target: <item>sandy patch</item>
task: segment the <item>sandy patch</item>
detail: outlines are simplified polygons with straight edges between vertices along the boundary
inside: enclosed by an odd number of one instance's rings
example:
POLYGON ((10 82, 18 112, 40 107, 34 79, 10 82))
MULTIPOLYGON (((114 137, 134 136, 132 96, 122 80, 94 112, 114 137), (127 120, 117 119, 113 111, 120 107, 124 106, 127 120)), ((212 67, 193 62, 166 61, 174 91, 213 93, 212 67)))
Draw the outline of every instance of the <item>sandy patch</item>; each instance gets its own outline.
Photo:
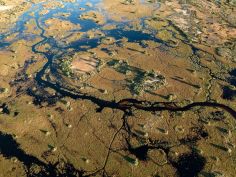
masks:
POLYGON ((81 73, 85 73, 90 72, 94 70, 95 70, 98 65, 98 60, 95 59, 90 57, 80 57, 78 58, 73 60, 71 69, 75 70, 81 73))
POLYGON ((1 6, 0 4, 0 12, 3 11, 8 10, 13 8, 13 6, 1 6))

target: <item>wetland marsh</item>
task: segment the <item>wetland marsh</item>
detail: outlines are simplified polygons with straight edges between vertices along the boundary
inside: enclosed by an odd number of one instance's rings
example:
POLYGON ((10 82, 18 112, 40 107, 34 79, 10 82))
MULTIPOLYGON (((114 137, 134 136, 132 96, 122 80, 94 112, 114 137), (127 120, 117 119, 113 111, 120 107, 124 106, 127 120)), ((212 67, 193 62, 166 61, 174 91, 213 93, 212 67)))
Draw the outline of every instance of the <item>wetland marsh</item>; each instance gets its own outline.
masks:
POLYGON ((236 28, 236 0, 230 0, 186 0, 49 0, 0 0, 0 177, 25 176, 34 177, 74 176, 153 177, 214 177, 219 176, 234 177, 236 172, 236 28))

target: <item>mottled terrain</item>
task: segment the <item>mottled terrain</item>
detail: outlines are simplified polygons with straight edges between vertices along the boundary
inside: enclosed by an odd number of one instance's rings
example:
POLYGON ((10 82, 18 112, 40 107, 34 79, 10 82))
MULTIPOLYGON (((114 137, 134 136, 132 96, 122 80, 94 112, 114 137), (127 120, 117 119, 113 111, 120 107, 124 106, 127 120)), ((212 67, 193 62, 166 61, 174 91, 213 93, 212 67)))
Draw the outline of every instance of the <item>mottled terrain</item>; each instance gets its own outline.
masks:
POLYGON ((6 177, 19 176, 49 176, 110 176, 124 177, 128 176, 179 177, 214 177, 219 176, 234 177, 236 172, 236 31, 236 0, 230 0, 121 0, 50 0, 0 0, 0 176, 6 177))

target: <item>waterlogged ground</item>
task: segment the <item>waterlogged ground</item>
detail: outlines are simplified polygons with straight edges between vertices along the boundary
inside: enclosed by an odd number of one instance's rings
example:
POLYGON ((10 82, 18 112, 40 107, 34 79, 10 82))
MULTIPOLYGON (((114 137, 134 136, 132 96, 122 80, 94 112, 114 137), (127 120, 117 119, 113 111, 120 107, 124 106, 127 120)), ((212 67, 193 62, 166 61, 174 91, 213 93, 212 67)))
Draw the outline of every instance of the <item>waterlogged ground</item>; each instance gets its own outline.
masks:
POLYGON ((33 176, 51 177, 58 176, 90 176, 137 177, 141 176, 166 177, 214 177, 219 176, 234 177, 236 172, 236 31, 236 0, 186 0, 49 0, 0 0, 0 176, 6 177, 33 176))

